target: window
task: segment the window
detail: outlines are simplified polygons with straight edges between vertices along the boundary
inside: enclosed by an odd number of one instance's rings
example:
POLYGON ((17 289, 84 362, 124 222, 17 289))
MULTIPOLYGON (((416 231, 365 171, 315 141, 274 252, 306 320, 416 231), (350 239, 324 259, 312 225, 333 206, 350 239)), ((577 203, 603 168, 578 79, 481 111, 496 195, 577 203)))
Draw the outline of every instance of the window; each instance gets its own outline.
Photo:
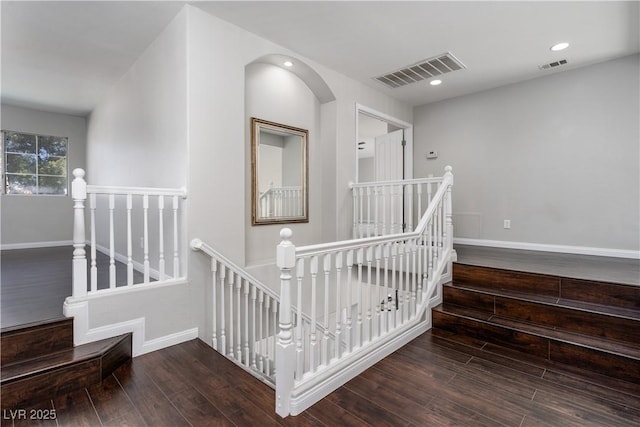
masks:
POLYGON ((4 193, 10 195, 66 195, 68 190, 67 165, 67 158, 68 138, 51 136, 38 135, 9 131, 3 131, 3 167, 4 193))

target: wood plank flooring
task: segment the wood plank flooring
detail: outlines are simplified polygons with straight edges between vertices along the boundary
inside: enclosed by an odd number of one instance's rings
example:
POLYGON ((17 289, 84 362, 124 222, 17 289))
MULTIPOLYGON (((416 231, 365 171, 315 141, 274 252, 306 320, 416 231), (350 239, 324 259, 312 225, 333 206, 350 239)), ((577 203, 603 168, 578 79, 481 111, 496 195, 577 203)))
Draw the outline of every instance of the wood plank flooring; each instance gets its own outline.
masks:
MULTIPOLYGON (((66 297, 72 295, 72 257, 73 247, 69 246, 11 250, 2 250, 0 256, 0 273, 1 281, 0 294, 1 314, 0 321, 3 328, 34 322, 62 317, 63 304, 66 297)), ((98 289, 108 288, 109 279, 108 274, 109 257, 98 252, 97 256, 98 274, 98 289)), ((116 281, 117 287, 126 284, 126 265, 116 261, 116 281)), ((134 279, 141 284, 143 277, 141 273, 134 271, 134 279)), ((86 246, 87 254, 90 254, 90 247, 86 246)))
POLYGON ((26 420, 3 412, 2 426, 42 425, 53 426, 259 426, 272 425, 337 426, 501 426, 625 426, 640 425, 640 384, 632 391, 617 390, 614 383, 599 385, 575 373, 564 372, 552 367, 522 362, 491 351, 484 343, 471 341, 466 345, 435 336, 428 332, 346 384, 298 416, 283 419, 274 414, 274 391, 239 368, 198 339, 135 358, 130 364, 120 368, 102 384, 61 396, 36 407, 41 412, 31 412, 26 407, 26 414, 56 414, 53 420, 26 420))

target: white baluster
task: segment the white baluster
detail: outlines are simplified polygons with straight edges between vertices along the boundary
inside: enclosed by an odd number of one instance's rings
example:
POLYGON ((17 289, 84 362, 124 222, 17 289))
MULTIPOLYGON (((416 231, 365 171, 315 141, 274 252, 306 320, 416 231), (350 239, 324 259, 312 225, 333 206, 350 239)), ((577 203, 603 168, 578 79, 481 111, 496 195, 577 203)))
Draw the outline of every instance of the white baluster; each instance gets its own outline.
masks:
POLYGON ((363 341, 367 342, 371 340, 372 319, 371 306, 372 300, 371 296, 372 262, 373 256, 372 252, 372 248, 370 245, 366 250, 367 274, 367 282, 364 287, 366 299, 365 305, 367 309, 366 318, 364 324, 364 336, 363 341))
POLYGON ((388 207, 388 199, 390 195, 390 186, 383 186, 382 189, 382 235, 386 235, 386 234, 391 232, 389 227, 387 215, 388 207))
POLYGON ((346 336, 346 344, 347 352, 351 352, 353 348, 353 340, 352 317, 353 298, 352 297, 353 285, 352 280, 353 258, 353 250, 349 250, 346 255, 347 277, 347 299, 348 303, 347 308, 346 336))
POLYGON ((364 210, 364 190, 361 186, 359 189, 359 221, 359 238, 363 238, 364 236, 363 224, 364 220, 363 214, 364 210))
POLYGON ((355 332, 355 345, 358 347, 362 346, 362 340, 363 318, 362 312, 363 308, 363 301, 362 290, 363 286, 362 279, 363 253, 363 249, 359 248, 357 251, 357 265, 358 269, 357 272, 358 276, 357 293, 357 318, 355 332))
POLYGON ((241 314, 241 295, 242 279, 239 274, 237 274, 235 283, 236 289, 236 301, 237 305, 236 309, 236 356, 235 356, 239 363, 242 363, 242 342, 241 335, 242 331, 241 314))
POLYGON ((143 194, 143 248, 144 254, 143 267, 144 283, 149 283, 149 274, 150 270, 149 261, 149 246, 148 223, 148 219, 149 199, 147 194, 143 194))
POLYGON ((376 338, 381 335, 381 327, 380 323, 381 315, 381 310, 377 305, 381 300, 381 289, 382 291, 381 282, 381 259, 382 245, 376 245, 374 254, 376 266, 376 290, 373 303, 372 305, 372 309, 375 310, 375 317, 373 325, 373 334, 376 338))
POLYGON ((379 235, 379 218, 380 214, 379 210, 380 206, 379 194, 380 190, 377 186, 374 186, 374 235, 377 236, 379 235))
POLYGON ((343 258, 343 252, 338 252, 335 257, 336 277, 336 310, 335 314, 336 318, 335 320, 336 324, 335 333, 335 357, 339 359, 342 353, 342 323, 341 314, 342 310, 341 299, 341 294, 342 290, 341 285, 341 274, 343 258))
POLYGON ((263 374, 270 375, 270 364, 268 344, 269 338, 271 333, 270 328, 269 316, 270 312, 271 302, 271 297, 265 294, 265 329, 266 329, 263 341, 264 368, 263 374))
POLYGON ((158 212, 159 234, 159 280, 165 280, 166 278, 165 270, 164 247, 164 227, 163 223, 164 201, 164 196, 159 194, 158 199, 158 212))
POLYGON ((398 294, 396 284, 396 268, 398 247, 398 243, 392 243, 390 248, 391 252, 392 265, 391 274, 392 281, 391 282, 391 288, 392 306, 390 311, 388 312, 389 316, 389 330, 395 329, 396 325, 396 314, 398 307, 398 294))
POLYGON ((389 187, 390 191, 390 233, 393 234, 396 232, 396 221, 395 217, 396 205, 396 187, 397 186, 393 185, 389 187))
POLYGON ((356 187, 352 187, 353 217, 352 215, 353 221, 353 227, 352 234, 354 239, 358 237, 357 218, 357 213, 358 209, 357 204, 357 194, 358 190, 356 187))
POLYGON ((329 298, 331 262, 331 254, 326 254, 324 257, 323 269, 325 278, 324 287, 324 313, 323 320, 324 324, 323 331, 323 337, 321 350, 322 358, 322 365, 328 365, 329 327, 329 298))
POLYGON ((220 351, 222 354, 226 354, 226 327, 225 323, 226 318, 225 309, 226 305, 225 296, 225 289, 226 269, 223 265, 220 271, 220 329, 221 333, 220 342, 220 351))
POLYGON ((109 285, 112 289, 116 287, 116 277, 115 254, 114 218, 115 202, 115 194, 110 194, 108 198, 109 220, 109 285))
POLYGON ((259 312, 258 323, 258 335, 257 339, 258 345, 258 349, 260 353, 258 361, 258 368, 260 372, 264 372, 264 347, 263 343, 264 331, 263 327, 264 305, 264 292, 261 290, 259 290, 258 303, 259 301, 259 307, 258 314, 259 312))
POLYGON ((408 208, 408 220, 407 227, 405 231, 406 232, 412 232, 414 231, 413 226, 413 187, 411 184, 407 184, 407 188, 408 208))
POLYGON ((133 249, 132 236, 132 216, 133 200, 132 194, 126 194, 126 206, 127 228, 127 286, 132 286, 134 281, 133 272, 134 272, 133 263, 133 257, 132 253, 133 249))
POLYGON ((78 168, 73 170, 72 193, 74 218, 73 229, 73 245, 74 249, 73 254, 72 269, 73 297, 79 297, 87 294, 87 266, 85 246, 85 219, 84 204, 87 197, 86 184, 84 177, 86 172, 82 169, 78 168))
POLYGON ((384 268, 384 286, 383 301, 381 309, 383 311, 382 316, 382 329, 385 334, 389 331, 389 316, 388 312, 390 307, 391 302, 389 300, 390 294, 388 294, 389 277, 390 273, 389 268, 389 260, 391 243, 386 243, 383 248, 384 268))
MULTIPOLYGON (((212 256, 211 261, 212 287, 212 346, 214 350, 218 350, 217 329, 217 304, 218 304, 216 296, 217 292, 217 261, 212 256)), ((224 283, 224 281, 221 282, 224 283)))
POLYGON ((172 206, 173 212, 173 244, 174 248, 173 263, 173 277, 176 278, 180 277, 180 264, 178 248, 178 215, 179 201, 178 196, 173 196, 173 202, 172 206))
POLYGON ((302 310, 302 282, 304 275, 304 259, 302 258, 297 261, 296 273, 297 281, 297 313, 296 336, 296 380, 300 380, 302 378, 304 371, 303 325, 302 310))
POLYGON ((250 362, 249 343, 249 282, 244 279, 244 288, 243 286, 244 294, 244 320, 243 318, 244 326, 244 362, 245 366, 249 367, 250 362))
POLYGON ((251 367, 253 370, 257 370, 256 355, 257 351, 256 346, 256 337, 257 339, 256 330, 256 317, 257 315, 256 308, 257 290, 255 285, 251 285, 251 303, 252 323, 250 343, 251 349, 251 367))
POLYGON ((93 292, 97 291, 97 268, 96 237, 96 194, 94 193, 89 194, 90 202, 90 214, 91 254, 90 281, 91 291, 93 292))
POLYGON ((367 187, 366 189, 367 207, 367 219, 365 225, 365 237, 370 237, 371 235, 371 229, 370 225, 371 221, 371 187, 367 187))
POLYGON ((228 349, 225 349, 226 355, 227 353, 230 358, 234 358, 234 338, 235 334, 234 313, 234 295, 233 288, 234 284, 235 274, 232 270, 229 270, 228 278, 228 282, 229 304, 229 328, 228 339, 229 345, 228 349))
POLYGON ((312 286, 311 289, 311 320, 310 343, 310 353, 309 357, 310 363, 310 368, 311 372, 315 372, 317 368, 317 339, 316 335, 317 329, 317 294, 316 289, 318 265, 318 261, 317 256, 313 256, 310 260, 310 269, 312 286))

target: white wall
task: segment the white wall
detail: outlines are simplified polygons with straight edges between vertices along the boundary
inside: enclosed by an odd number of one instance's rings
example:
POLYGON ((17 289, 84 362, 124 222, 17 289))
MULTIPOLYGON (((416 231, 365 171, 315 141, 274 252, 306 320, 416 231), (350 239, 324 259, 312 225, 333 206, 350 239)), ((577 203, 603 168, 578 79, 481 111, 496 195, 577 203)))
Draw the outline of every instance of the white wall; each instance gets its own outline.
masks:
POLYGON ((452 165, 455 178, 453 202, 455 237, 462 238, 638 251, 640 242, 639 68, 639 56, 635 55, 587 67, 558 73, 528 81, 420 107, 415 109, 415 147, 414 168, 416 176, 441 175, 445 165, 452 165), (437 149, 439 156, 437 160, 425 160, 425 154, 437 149), (503 229, 503 219, 511 219, 511 230, 503 229))
MULTIPOLYGON (((303 245, 322 241, 322 209, 323 163, 317 160, 322 149, 319 131, 320 119, 320 103, 309 87, 293 73, 271 64, 254 63, 246 66, 245 83, 245 114, 247 149, 251 135, 249 127, 250 118, 254 117, 299 128, 309 130, 309 135, 309 223, 287 224, 296 237, 296 244, 303 245)), ((246 197, 245 204, 249 209, 245 209, 246 223, 248 227, 246 231, 245 264, 251 264, 273 261, 275 254, 275 247, 279 240, 279 233, 285 224, 251 226, 251 169, 245 166, 246 197)), ((248 149, 246 164, 250 165, 250 153, 248 149)), ((285 169, 294 167, 285 163, 281 166, 285 169)), ((285 186, 292 184, 283 181, 285 186)))
MULTIPOLYGON (((352 202, 348 183, 355 180, 356 153, 355 146, 355 104, 359 103, 406 121, 412 122, 411 107, 259 37, 234 26, 193 7, 187 6, 188 13, 189 149, 189 237, 198 237, 241 265, 266 257, 275 258, 279 227, 268 227, 269 231, 255 236, 251 227, 249 198, 250 148, 248 114, 246 110, 245 67, 259 58, 269 54, 289 55, 313 68, 325 80, 337 100, 320 104, 311 139, 318 135, 317 151, 311 153, 310 190, 312 202, 310 232, 323 242, 350 237, 352 202), (258 253, 247 247, 250 242, 255 243, 258 253)), ((209 287, 209 261, 201 254, 193 254, 190 259, 190 279, 204 287, 204 297, 195 309, 199 312, 201 336, 208 340, 210 336, 209 287)), ((307 240, 303 231, 294 229, 293 243, 307 240)), ((294 126, 306 128, 311 127, 290 122, 294 126)))
MULTIPOLYGON (((89 184, 175 188, 184 187, 187 183, 188 137, 187 68, 187 13, 183 9, 153 42, 103 98, 92 112, 88 123, 87 146, 87 180, 89 184)), ((146 319, 145 339, 156 339, 192 329, 197 325, 197 317, 192 308, 201 298, 201 287, 186 283, 142 293, 134 293, 90 301, 90 327, 94 328, 141 318, 146 319)), ((156 201, 150 199, 150 222, 151 268, 157 268, 158 251, 155 237, 158 233, 156 201)), ((165 213, 165 256, 170 271, 172 252, 172 220, 169 199, 165 213)), ((142 216, 137 203, 134 207, 134 260, 141 260, 141 249, 138 242, 142 234, 141 226, 142 216)), ((120 239, 116 238, 116 251, 125 254, 124 234, 120 234, 120 239)), ((116 222, 116 231, 126 231, 123 215, 116 222)), ((102 228, 97 231, 106 247, 107 230, 102 228)), ((183 248, 185 256, 190 253, 185 240, 183 248)), ((187 213, 183 211, 185 223, 187 213)))
POLYGON ((187 154, 186 150, 187 134, 187 93, 186 14, 183 10, 173 20, 119 81, 101 100, 89 117, 87 139, 88 143, 87 180, 90 184, 178 188, 186 185, 187 154))
MULTIPOLYGON (((70 242, 72 238, 73 203, 70 196, 13 196, 1 195, 1 239, 3 248, 33 246, 70 242)), ((5 130, 56 136, 68 137, 68 165, 69 185, 73 178, 71 171, 75 168, 85 168, 86 148, 86 119, 82 117, 40 111, 8 105, 2 105, 0 127, 5 130)))

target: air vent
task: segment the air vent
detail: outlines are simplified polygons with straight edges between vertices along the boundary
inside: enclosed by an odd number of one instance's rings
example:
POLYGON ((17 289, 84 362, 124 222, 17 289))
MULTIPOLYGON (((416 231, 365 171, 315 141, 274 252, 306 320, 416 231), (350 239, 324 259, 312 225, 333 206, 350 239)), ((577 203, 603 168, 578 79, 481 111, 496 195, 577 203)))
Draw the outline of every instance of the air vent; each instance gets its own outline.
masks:
POLYGON ((563 65, 567 64, 567 60, 565 59, 561 59, 563 60, 556 61, 546 64, 539 66, 539 69, 543 70, 555 68, 563 65))
POLYGON ((429 79, 433 77, 452 72, 458 70, 466 68, 455 56, 448 52, 443 54, 421 61, 413 65, 408 66, 393 72, 373 78, 390 88, 396 88, 429 79))

